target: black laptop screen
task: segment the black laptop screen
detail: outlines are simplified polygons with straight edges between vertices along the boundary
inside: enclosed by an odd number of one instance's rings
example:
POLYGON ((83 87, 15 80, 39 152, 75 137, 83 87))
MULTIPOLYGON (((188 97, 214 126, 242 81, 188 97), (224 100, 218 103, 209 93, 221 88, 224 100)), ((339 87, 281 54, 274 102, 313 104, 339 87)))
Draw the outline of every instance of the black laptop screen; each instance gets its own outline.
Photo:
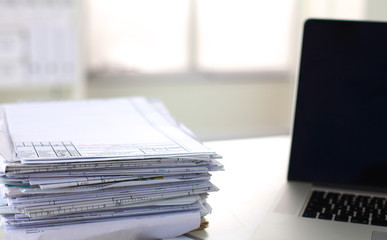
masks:
POLYGON ((332 184, 381 187, 387 189, 387 23, 325 20, 309 20, 305 24, 293 131, 288 178, 293 180, 332 184))

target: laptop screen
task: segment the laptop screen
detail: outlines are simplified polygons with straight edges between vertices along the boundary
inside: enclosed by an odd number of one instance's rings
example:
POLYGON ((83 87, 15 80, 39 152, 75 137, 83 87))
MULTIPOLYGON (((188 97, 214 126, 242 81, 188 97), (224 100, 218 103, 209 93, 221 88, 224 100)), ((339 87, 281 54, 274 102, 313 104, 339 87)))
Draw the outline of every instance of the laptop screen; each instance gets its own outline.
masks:
POLYGON ((288 178, 290 180, 304 181, 318 183, 371 187, 387 189, 387 23, 327 20, 312 19, 305 23, 294 123, 288 178))

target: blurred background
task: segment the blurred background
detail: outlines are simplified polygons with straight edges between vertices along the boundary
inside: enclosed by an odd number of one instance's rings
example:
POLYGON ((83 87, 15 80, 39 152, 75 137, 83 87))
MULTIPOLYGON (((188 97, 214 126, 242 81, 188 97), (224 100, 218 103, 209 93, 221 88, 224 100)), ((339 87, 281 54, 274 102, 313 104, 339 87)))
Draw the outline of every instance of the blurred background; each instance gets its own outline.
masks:
POLYGON ((196 133, 201 140, 213 140, 287 134, 290 127, 294 87, 298 66, 303 22, 308 18, 324 18, 387 21, 387 1, 381 0, 162 0, 0 0, 0 103, 34 100, 44 100, 141 96, 160 98, 175 117, 196 133))

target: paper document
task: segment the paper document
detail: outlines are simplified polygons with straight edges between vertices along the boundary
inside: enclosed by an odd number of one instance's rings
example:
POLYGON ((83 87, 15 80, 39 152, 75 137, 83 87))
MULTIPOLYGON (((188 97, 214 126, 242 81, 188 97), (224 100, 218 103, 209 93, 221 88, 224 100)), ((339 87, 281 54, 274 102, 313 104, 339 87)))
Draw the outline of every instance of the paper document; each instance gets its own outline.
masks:
POLYGON ((187 133, 167 119, 159 112, 155 110, 153 106, 146 98, 130 98, 99 100, 44 102, 34 102, 4 105, 4 110, 10 136, 14 145, 18 159, 34 161, 45 160, 49 161, 70 159, 101 158, 142 158, 173 155, 180 156, 212 152, 187 133))
POLYGON ((200 213, 196 211, 197 212, 189 212, 162 214, 147 216, 143 216, 117 220, 118 221, 79 224, 68 225, 59 227, 55 227, 24 229, 11 230, 6 228, 4 231, 4 239, 11 240, 64 240, 85 239, 102 240, 111 239, 118 240, 137 239, 148 239, 171 238, 185 233, 199 227, 200 223, 200 213))
POLYGON ((221 157, 201 143, 193 133, 172 117, 161 102, 140 97, 130 98, 19 103, 0 105, 0 213, 6 239, 118 239, 161 238, 178 236, 199 226, 201 217, 205 216, 211 212, 211 207, 206 201, 209 193, 219 189, 210 182, 211 171, 223 170, 223 166, 217 160, 221 157))

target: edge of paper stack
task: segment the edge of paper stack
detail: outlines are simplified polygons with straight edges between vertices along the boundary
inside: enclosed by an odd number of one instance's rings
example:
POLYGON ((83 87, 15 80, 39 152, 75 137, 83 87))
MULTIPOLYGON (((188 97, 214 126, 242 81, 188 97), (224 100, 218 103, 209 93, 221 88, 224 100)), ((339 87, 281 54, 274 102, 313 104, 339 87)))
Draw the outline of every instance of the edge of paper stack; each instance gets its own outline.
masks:
MULTIPOLYGON (((92 223, 109 224, 117 224, 133 219, 163 219, 164 229, 177 227, 168 224, 168 220, 179 214, 192 214, 200 224, 200 218, 211 212, 211 207, 206 201, 208 193, 219 190, 210 181, 210 172, 222 170, 223 166, 216 160, 222 157, 207 148, 183 125, 175 120, 160 101, 138 97, 131 98, 105 99, 46 102, 31 102, 3 105, 0 111, 0 136, 1 194, 0 211, 4 234, 36 233, 40 236, 48 233, 39 229, 70 226, 82 227, 92 223)), ((151 235, 156 238, 173 237, 177 234, 182 234, 193 229, 182 228, 181 232, 151 235)), ((147 232, 151 231, 152 226, 148 227, 147 232)))

